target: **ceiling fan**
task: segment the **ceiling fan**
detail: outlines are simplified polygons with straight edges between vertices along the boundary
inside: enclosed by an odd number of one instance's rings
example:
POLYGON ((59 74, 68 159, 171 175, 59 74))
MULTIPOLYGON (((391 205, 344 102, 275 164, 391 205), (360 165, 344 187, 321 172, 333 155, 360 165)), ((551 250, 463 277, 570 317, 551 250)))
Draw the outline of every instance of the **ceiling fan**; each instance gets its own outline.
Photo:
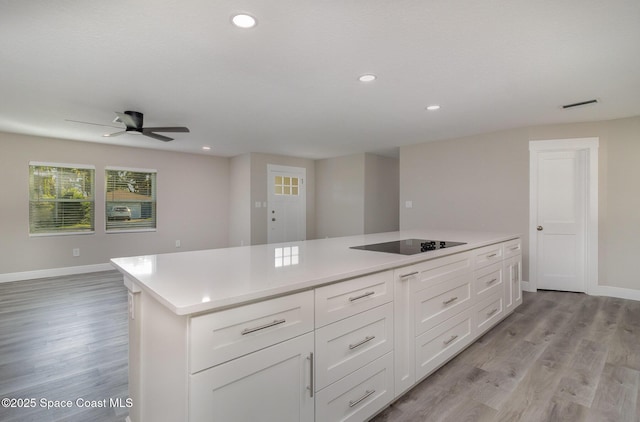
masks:
MULTIPOLYGON (((124 111, 123 113, 115 112, 117 117, 112 121, 115 123, 122 123, 126 126, 125 130, 109 134, 105 134, 104 137, 112 137, 121 135, 126 133, 141 134, 165 142, 171 141, 174 139, 154 132, 163 132, 186 133, 190 132, 187 127, 143 127, 143 113, 132 111, 124 111)), ((97 125, 97 124, 72 120, 67 120, 73 122, 97 125)), ((100 126, 117 127, 115 126, 103 125, 99 125, 100 126)))

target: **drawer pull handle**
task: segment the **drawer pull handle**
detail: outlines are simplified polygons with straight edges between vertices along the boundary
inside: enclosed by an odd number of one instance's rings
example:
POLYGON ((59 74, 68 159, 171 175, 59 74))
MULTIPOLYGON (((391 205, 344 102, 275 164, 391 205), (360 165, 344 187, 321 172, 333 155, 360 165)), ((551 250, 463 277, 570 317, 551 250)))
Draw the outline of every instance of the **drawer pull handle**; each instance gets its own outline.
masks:
POLYGON ((374 337, 376 336, 367 336, 367 337, 359 342, 354 344, 350 344, 349 347, 350 350, 352 350, 376 338, 374 337))
POLYGON ((355 297, 350 297, 349 300, 350 301, 352 302, 358 300, 375 294, 375 291, 370 291, 355 297))
POLYGON ((495 307, 492 311, 488 312, 487 312, 486 316, 489 317, 493 315, 497 312, 498 312, 498 309, 496 308, 495 307))
POLYGON ((497 281, 497 278, 494 278, 494 279, 487 281, 486 284, 489 285, 497 281))
POLYGON ((356 400, 352 401, 349 402, 349 407, 353 407, 355 406, 370 396, 375 393, 375 389, 371 390, 366 390, 363 396, 356 400))
POLYGON ((240 333, 244 335, 251 333, 271 327, 285 323, 286 321, 285 319, 281 319, 279 320, 275 320, 269 323, 257 327, 245 329, 240 333))
POLYGON ((497 253, 495 253, 488 255, 487 258, 491 258, 497 256, 497 253))
POLYGON ((513 251, 516 250, 517 250, 521 247, 517 246, 515 246, 511 248, 509 249, 513 251))
POLYGON ((409 273, 408 274, 400 275, 400 278, 405 278, 415 275, 419 274, 419 272, 417 271, 409 273))
POLYGON ((447 305, 457 300, 459 298, 457 297, 453 297, 445 301, 443 301, 444 306, 445 305, 447 305))
POLYGON ((309 357, 306 358, 310 361, 310 385, 306 388, 308 389, 310 393, 310 397, 313 398, 314 396, 314 356, 313 352, 311 352, 309 357))
POLYGON ((449 339, 444 341, 443 343, 446 345, 448 345, 456 339, 458 338, 458 335, 452 335, 449 339))

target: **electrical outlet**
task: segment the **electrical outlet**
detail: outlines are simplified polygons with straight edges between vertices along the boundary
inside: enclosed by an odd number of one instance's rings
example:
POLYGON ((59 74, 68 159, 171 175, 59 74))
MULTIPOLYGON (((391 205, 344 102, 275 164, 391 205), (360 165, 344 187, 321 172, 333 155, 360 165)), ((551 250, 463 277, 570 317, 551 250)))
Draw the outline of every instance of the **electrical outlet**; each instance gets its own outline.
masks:
POLYGON ((80 255, 80 249, 78 248, 74 248, 72 251, 73 258, 74 257, 79 257, 80 255))
POLYGON ((176 240, 175 242, 175 246, 176 248, 180 248, 181 246, 181 242, 180 240, 176 240))

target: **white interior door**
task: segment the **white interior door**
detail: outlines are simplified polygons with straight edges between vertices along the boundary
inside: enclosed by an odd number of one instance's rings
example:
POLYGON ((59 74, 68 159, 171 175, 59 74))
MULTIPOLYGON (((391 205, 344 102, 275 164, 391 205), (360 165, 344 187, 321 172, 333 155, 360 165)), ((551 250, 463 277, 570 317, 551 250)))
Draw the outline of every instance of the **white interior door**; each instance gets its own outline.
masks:
POLYGON ((536 227, 538 239, 538 288, 556 290, 585 292, 585 171, 585 151, 564 151, 562 152, 542 152, 538 154, 538 223, 536 227))
POLYGON ((268 175, 268 243, 276 243, 305 240, 306 236, 306 169, 295 167, 268 165, 267 169, 268 175))
POLYGON ((533 141, 530 144, 531 153, 530 260, 533 288, 566 291, 587 292, 597 284, 597 139, 589 138, 585 139, 549 141, 533 141))

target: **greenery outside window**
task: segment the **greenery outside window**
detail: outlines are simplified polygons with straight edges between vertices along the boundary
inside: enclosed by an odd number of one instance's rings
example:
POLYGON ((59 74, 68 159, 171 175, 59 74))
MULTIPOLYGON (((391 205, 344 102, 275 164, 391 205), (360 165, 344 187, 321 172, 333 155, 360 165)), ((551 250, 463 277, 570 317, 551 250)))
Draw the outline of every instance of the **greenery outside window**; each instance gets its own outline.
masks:
POLYGON ((106 206, 106 232, 137 231, 155 231, 156 227, 156 170, 107 167, 105 174, 106 188, 105 192, 106 206))
POLYGON ((29 229, 30 235, 39 235, 93 233, 95 228, 94 222, 95 210, 94 187, 95 167, 87 165, 29 162, 29 229))

